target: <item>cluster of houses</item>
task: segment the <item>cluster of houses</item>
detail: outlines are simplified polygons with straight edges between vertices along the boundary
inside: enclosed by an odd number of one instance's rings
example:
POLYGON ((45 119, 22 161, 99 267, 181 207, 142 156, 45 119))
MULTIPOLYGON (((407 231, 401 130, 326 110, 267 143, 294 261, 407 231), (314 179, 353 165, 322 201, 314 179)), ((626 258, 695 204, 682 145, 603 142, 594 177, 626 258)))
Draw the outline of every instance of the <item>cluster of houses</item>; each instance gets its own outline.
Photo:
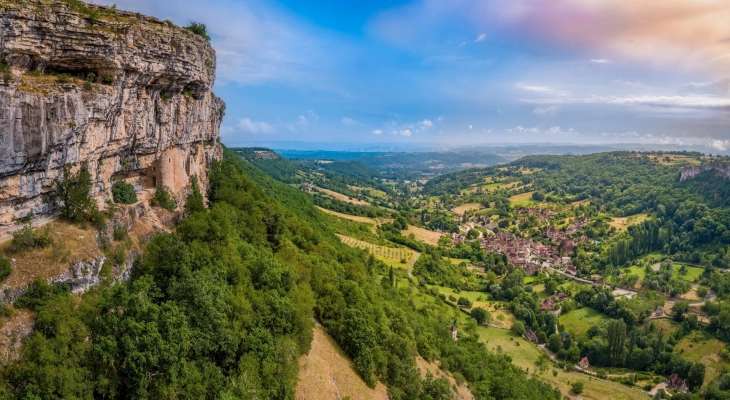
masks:
POLYGON ((561 253, 560 248, 548 245, 528 239, 521 238, 509 232, 500 232, 494 235, 485 237, 480 239, 480 245, 488 251, 493 253, 506 255, 509 262, 518 267, 522 267, 528 277, 548 267, 558 268, 560 266, 565 266, 566 271, 574 275, 577 273, 577 269, 572 265, 570 258, 565 250, 561 253))

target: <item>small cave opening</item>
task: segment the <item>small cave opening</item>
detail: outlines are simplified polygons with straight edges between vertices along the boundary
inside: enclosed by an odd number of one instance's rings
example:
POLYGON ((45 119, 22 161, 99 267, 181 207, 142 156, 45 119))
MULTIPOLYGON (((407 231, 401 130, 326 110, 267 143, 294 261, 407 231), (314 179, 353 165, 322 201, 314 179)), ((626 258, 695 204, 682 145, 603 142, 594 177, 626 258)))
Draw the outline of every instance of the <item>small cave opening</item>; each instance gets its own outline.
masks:
POLYGON ((193 81, 185 85, 181 93, 184 96, 190 97, 196 100, 200 100, 203 96, 205 92, 205 85, 201 82, 193 81))

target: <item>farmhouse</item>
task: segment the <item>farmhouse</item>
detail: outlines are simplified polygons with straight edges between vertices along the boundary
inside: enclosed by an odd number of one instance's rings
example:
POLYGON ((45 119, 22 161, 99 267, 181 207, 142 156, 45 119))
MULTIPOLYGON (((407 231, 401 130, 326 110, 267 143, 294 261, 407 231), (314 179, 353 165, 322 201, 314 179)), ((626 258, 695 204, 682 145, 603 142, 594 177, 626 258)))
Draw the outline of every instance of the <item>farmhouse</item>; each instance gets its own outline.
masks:
POLYGON ((551 298, 547 298, 541 303, 540 307, 540 311, 554 311, 555 309, 555 301, 551 298))
POLYGON ((683 379, 681 379, 677 374, 673 374, 666 378, 665 382, 668 388, 676 390, 680 392, 687 392, 688 389, 683 379))
POLYGON ((578 367, 582 369, 587 369, 590 365, 589 361, 587 357, 585 357, 581 359, 578 364, 578 367))

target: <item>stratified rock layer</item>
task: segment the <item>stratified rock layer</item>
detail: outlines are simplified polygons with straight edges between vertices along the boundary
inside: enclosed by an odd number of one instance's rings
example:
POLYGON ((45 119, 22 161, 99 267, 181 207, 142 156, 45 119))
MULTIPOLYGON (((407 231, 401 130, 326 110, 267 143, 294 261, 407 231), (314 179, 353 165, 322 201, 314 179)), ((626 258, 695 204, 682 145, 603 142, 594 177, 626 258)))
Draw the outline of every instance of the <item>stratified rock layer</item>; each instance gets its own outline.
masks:
POLYGON ((9 224, 14 217, 52 213, 58 207, 54 200, 55 180, 66 163, 77 168, 86 163, 95 180, 94 193, 101 200, 108 199, 112 181, 123 179, 135 185, 137 191, 166 185, 179 197, 185 196, 190 176, 197 175, 205 187, 207 165, 222 154, 217 139, 225 105, 210 92, 215 79, 215 53, 205 39, 171 24, 146 16, 92 5, 80 7, 62 1, 50 2, 37 0, 20 3, 3 3, 0 9, 0 58, 7 68, 0 72, 0 225, 9 224))
POLYGON ((730 179, 730 162, 716 162, 698 166, 694 166, 686 167, 682 168, 681 173, 680 181, 693 178, 701 173, 705 171, 715 170, 717 175, 722 177, 726 179, 730 179))

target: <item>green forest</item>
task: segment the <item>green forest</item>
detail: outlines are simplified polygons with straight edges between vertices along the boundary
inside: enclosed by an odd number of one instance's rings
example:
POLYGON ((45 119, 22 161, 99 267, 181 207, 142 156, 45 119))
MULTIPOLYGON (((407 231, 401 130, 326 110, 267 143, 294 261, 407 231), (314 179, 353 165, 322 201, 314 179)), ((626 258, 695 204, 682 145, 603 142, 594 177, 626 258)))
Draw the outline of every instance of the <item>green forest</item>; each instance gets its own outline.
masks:
POLYGON ((439 359, 443 368, 464 377, 477 399, 560 399, 560 393, 545 383, 529 378, 504 355, 494 354, 475 338, 464 334, 458 342, 451 339, 449 320, 432 316, 428 308, 416 308, 386 279, 387 267, 365 252, 342 246, 328 226, 324 214, 315 209, 311 198, 296 189, 275 181, 228 149, 222 162, 216 162, 210 171, 209 208, 195 206, 200 196, 193 194, 186 205, 187 214, 174 233, 154 235, 135 265, 133 277, 124 285, 109 281, 78 299, 65 287, 39 281, 16 303, 39 314, 33 334, 26 340, 21 357, 1 370, 0 398, 13 399, 132 398, 293 399, 298 370, 297 357, 309 351, 315 317, 353 359, 357 371, 370 386, 380 381, 386 384, 392 399, 448 399, 449 387, 443 378, 422 380, 413 359, 418 354, 429 360, 439 359))

